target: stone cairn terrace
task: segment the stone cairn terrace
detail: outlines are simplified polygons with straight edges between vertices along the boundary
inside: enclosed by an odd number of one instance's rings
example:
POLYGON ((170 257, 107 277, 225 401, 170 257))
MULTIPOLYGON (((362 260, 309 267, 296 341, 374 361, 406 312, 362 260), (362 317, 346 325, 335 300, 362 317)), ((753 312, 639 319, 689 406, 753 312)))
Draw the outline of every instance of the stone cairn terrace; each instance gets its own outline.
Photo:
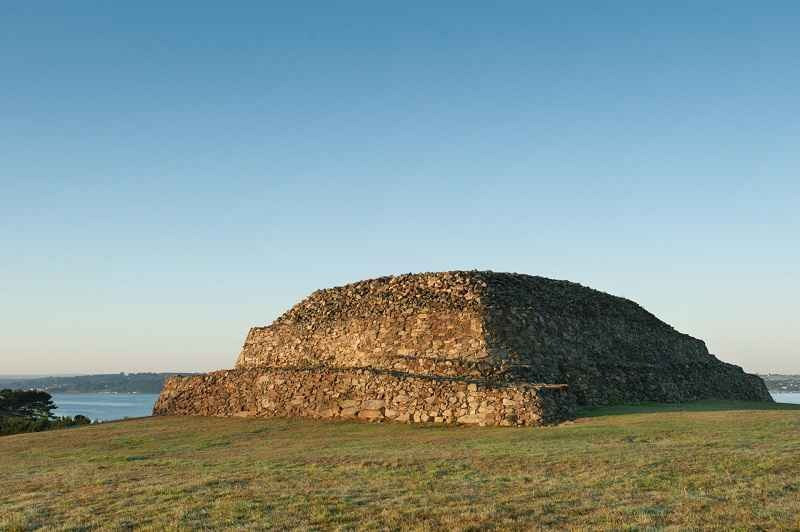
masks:
POLYGON ((314 292, 269 325, 250 329, 234 369, 168 380, 155 407, 154 414, 237 416, 339 418, 377 421, 424 422, 514 426, 550 424, 574 417, 575 406, 647 401, 684 401, 715 398, 771 401, 762 380, 709 354, 703 342, 678 332, 631 301, 568 282, 518 274, 471 271, 456 271, 383 277, 314 292))

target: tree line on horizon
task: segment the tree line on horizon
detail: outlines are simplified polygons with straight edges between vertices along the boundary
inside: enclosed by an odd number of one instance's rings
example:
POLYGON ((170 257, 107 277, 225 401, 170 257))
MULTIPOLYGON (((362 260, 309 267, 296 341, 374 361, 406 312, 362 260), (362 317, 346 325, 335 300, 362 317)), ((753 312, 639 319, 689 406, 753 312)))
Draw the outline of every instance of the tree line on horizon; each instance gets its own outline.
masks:
MULTIPOLYGON (((0 378, 0 388, 19 389, 35 389, 55 393, 152 393, 156 394, 160 392, 165 380, 170 377, 179 374, 175 372, 163 373, 125 373, 70 376, 56 376, 19 378, 9 377, 0 378)), ((190 375, 190 373, 180 373, 182 375, 190 375)))

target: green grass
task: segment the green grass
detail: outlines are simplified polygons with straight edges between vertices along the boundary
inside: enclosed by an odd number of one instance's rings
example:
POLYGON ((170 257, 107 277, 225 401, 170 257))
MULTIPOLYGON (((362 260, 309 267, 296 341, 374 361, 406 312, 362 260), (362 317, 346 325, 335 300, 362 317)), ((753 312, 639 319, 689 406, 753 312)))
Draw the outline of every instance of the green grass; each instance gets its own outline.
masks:
POLYGON ((305 529, 470 529, 591 528, 643 530, 699 528, 734 529, 782 528, 800 530, 800 406, 766 406, 743 403, 704 402, 691 405, 642 405, 589 410, 578 421, 555 427, 526 429, 428 426, 229 418, 148 418, 81 428, 0 438, 0 461, 3 473, 0 494, 0 530, 23 530, 41 527, 75 530, 106 529, 300 528, 305 529))
POLYGON ((763 410, 800 410, 800 405, 795 404, 717 400, 719 401, 701 401, 686 403, 666 403, 650 402, 626 405, 591 407, 582 407, 578 413, 578 417, 589 417, 632 414, 675 412, 703 412, 748 410, 752 411, 763 410))

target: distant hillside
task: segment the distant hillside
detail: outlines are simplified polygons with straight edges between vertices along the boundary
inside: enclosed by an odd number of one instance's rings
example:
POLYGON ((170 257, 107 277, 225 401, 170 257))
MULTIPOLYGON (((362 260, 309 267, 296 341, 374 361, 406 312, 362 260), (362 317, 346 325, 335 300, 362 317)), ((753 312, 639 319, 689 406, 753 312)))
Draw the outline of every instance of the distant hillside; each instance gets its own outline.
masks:
POLYGON ((760 376, 764 381, 768 389, 768 390, 776 392, 800 392, 800 375, 790 375, 769 374, 760 376))
MULTIPOLYGON (((104 392, 127 393, 159 393, 166 379, 178 373, 125 373, 73 376, 56 376, 31 378, 21 377, 0 377, 0 388, 23 389, 38 389, 53 393, 91 393, 104 392)), ((191 375, 188 373, 181 373, 181 375, 191 375)))

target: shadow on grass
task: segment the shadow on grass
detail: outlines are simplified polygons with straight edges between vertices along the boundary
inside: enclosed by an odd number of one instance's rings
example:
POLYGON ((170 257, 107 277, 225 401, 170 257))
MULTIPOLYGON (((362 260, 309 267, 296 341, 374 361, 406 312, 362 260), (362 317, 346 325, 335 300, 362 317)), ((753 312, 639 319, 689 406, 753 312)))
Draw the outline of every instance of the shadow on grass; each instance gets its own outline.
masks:
POLYGON ((651 402, 623 405, 587 407, 578 408, 577 418, 594 417, 616 415, 671 412, 691 412, 753 410, 800 410, 800 404, 739 401, 715 400, 707 400, 683 403, 663 403, 651 402))

